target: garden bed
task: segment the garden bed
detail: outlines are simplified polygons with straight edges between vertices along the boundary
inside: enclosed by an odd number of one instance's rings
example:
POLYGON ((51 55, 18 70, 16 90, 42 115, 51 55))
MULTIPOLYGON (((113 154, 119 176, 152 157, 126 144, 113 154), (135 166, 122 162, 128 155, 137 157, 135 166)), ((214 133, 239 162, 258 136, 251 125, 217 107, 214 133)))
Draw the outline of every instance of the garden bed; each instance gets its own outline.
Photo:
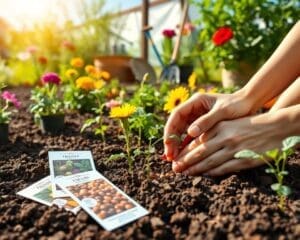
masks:
POLYGON ((250 170, 216 179, 207 177, 189 177, 172 173, 170 164, 160 160, 162 149, 151 157, 151 167, 152 171, 149 178, 145 174, 142 155, 136 160, 133 175, 129 175, 127 161, 123 160, 106 162, 111 154, 123 151, 124 143, 122 139, 117 139, 120 129, 111 121, 106 143, 102 142, 90 132, 80 134, 80 129, 86 116, 73 113, 67 114, 65 130, 58 136, 42 135, 40 129, 34 123, 31 114, 27 112, 29 95, 29 89, 12 89, 24 103, 19 113, 10 124, 10 144, 0 147, 0 239, 152 239, 300 239, 300 154, 299 150, 288 162, 287 169, 290 173, 286 179, 293 192, 288 201, 286 210, 283 214, 277 207, 277 198, 269 186, 273 181, 270 175, 266 174, 263 167, 254 170, 250 170), (82 210, 76 215, 56 207, 48 207, 16 195, 19 191, 49 174, 48 157, 48 150, 92 150, 97 170, 150 211, 149 215, 112 232, 106 232, 90 217, 82 210))

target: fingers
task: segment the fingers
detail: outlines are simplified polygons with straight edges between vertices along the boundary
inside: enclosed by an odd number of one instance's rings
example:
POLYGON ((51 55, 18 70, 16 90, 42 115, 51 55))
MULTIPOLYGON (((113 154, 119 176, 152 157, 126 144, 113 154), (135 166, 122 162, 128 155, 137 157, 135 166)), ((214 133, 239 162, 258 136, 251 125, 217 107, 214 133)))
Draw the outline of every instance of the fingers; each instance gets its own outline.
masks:
POLYGON ((223 111, 220 110, 216 108, 214 108, 211 110, 206 114, 200 117, 191 124, 187 131, 190 136, 195 137, 202 135, 201 134, 205 132, 211 128, 218 122, 224 119, 225 116, 224 115, 223 111))
POLYGON ((216 138, 204 143, 201 142, 199 137, 193 141, 179 153, 178 157, 173 161, 172 165, 173 171, 177 172, 181 172, 185 170, 191 166, 200 162, 207 157, 213 153, 219 151, 222 147, 222 145, 218 142, 217 142, 216 138))
POLYGON ((186 130, 189 124, 207 111, 203 107, 201 99, 202 98, 200 94, 195 94, 187 101, 175 109, 171 114, 168 120, 164 129, 164 146, 166 155, 168 160, 173 160, 177 156, 179 152, 178 150, 180 143, 178 140, 183 133, 186 133, 186 130), (174 135, 178 137, 177 139, 173 137, 174 135))
POLYGON ((220 176, 231 173, 246 169, 253 168, 264 164, 264 162, 258 159, 233 159, 226 162, 215 168, 210 170, 205 173, 207 175, 217 177, 215 176, 220 176))
POLYGON ((199 162, 194 165, 191 166, 184 171, 183 174, 188 175, 194 176, 197 175, 204 173, 212 169, 216 168, 221 165, 227 161, 232 157, 232 153, 229 151, 225 149, 222 149, 212 154, 206 158, 199 162))

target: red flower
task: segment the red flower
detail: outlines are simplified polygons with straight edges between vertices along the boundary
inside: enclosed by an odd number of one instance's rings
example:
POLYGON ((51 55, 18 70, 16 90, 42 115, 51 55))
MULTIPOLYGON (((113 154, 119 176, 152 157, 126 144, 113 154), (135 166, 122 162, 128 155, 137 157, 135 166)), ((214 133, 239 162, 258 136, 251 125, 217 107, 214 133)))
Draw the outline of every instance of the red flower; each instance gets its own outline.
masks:
POLYGON ((230 40, 234 35, 232 29, 229 27, 220 27, 213 35, 212 39, 213 43, 217 46, 220 46, 224 44, 230 40))
POLYGON ((170 29, 165 29, 165 31, 164 29, 162 33, 164 37, 171 38, 175 36, 176 36, 176 34, 174 30, 170 29))
POLYGON ((38 59, 38 62, 43 65, 47 64, 48 60, 46 57, 42 56, 41 55, 38 59))

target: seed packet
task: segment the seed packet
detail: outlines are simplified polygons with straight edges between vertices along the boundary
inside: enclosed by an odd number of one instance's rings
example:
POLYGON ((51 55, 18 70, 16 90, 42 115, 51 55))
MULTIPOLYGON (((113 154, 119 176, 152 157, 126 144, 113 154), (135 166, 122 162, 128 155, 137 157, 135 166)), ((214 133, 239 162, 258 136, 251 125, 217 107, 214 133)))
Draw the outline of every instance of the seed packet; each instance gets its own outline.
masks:
POLYGON ((61 178, 67 176, 75 175, 80 173, 92 171, 96 171, 95 165, 91 151, 48 151, 49 160, 49 164, 53 195, 55 197, 69 197, 56 183, 61 178))
POLYGON ((38 202, 48 206, 56 205, 69 211, 70 211, 75 214, 80 210, 80 207, 76 201, 69 197, 63 198, 53 198, 52 191, 50 176, 47 176, 39 181, 24 189, 16 193, 19 195, 24 197, 38 202))
POLYGON ((97 171, 94 171, 70 176, 62 178, 56 183, 66 192, 97 222, 106 230, 110 231, 126 224, 148 214, 148 211, 141 206, 118 188, 97 171))

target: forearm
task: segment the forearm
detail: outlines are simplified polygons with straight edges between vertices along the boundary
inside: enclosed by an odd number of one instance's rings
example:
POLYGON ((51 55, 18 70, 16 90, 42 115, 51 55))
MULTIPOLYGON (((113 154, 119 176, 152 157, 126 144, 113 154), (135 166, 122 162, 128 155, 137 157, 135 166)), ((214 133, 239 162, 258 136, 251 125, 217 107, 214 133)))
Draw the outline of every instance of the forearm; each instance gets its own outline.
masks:
POLYGON ((246 86, 242 89, 240 91, 246 98, 251 100, 251 111, 254 112, 269 100, 283 92, 300 74, 300 62, 299 58, 300 54, 300 22, 298 22, 291 30, 273 54, 268 60, 261 68, 250 80, 246 86))
POLYGON ((296 105, 280 109, 275 112, 271 112, 260 115, 258 115, 254 121, 259 121, 264 118, 262 117, 266 117, 270 120, 270 124, 274 123, 275 125, 276 123, 276 131, 275 129, 277 135, 281 136, 282 139, 287 137, 290 136, 300 135, 300 104, 299 104, 297 105, 296 105))
POLYGON ((295 105, 300 104, 300 76, 296 81, 285 90, 278 99, 277 101, 271 109, 270 111, 276 111, 282 108, 284 108, 295 105))

